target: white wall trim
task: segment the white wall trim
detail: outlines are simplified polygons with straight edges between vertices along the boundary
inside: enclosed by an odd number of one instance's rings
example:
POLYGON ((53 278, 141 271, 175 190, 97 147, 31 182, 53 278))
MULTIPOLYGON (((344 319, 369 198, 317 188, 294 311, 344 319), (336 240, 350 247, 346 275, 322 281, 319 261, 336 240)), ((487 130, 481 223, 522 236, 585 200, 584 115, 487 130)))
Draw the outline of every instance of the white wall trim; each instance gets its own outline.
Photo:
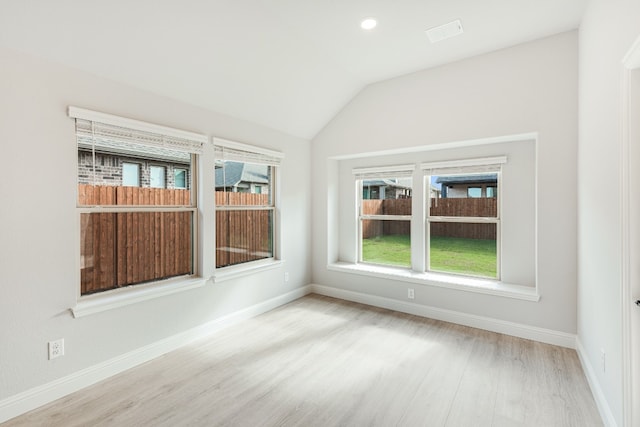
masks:
POLYGON ((371 152, 347 154, 343 155, 331 156, 327 159, 334 160, 344 160, 400 154, 419 152, 432 151, 491 144, 497 144, 507 142, 537 141, 538 137, 538 132, 526 133, 474 139, 439 143, 394 149, 382 150, 371 152))
POLYGON ((337 262, 326 265, 328 270, 371 277, 387 279, 426 286, 432 286, 469 292, 478 293, 535 302, 540 300, 537 286, 526 286, 506 283, 496 280, 433 272, 418 272, 408 269, 373 264, 337 262))
POLYGON ((132 129, 159 134, 185 139, 198 142, 204 144, 208 142, 208 137, 207 135, 146 122, 119 116, 90 110, 73 106, 68 106, 68 115, 72 118, 78 118, 120 127, 132 129))
POLYGON ((617 427, 617 424, 610 407, 606 399, 604 391, 601 388, 593 367, 590 362, 582 343, 579 337, 576 340, 576 349, 586 377, 598 409, 605 426, 610 427, 617 427))
POLYGON ((527 339, 574 349, 576 348, 576 335, 568 333, 496 319, 449 310, 377 296, 350 291, 323 285, 311 284, 311 291, 318 294, 387 309, 467 326, 527 339))
POLYGON ((279 159, 283 159, 285 156, 283 152, 278 151, 270 149, 247 144, 226 139, 217 137, 212 137, 211 139, 214 146, 219 146, 238 150, 252 153, 256 153, 273 157, 279 159))
POLYGON ((81 370, 64 377, 20 393, 0 401, 0 423, 15 417, 122 372, 179 348, 198 339, 206 337, 214 333, 239 322, 269 311, 309 294, 312 286, 307 285, 284 294, 256 304, 227 315, 186 331, 145 346, 90 367, 81 370))
POLYGON ((131 286, 115 290, 98 293, 79 298, 78 302, 70 310, 75 318, 77 318, 101 312, 152 299, 198 288, 205 286, 207 280, 197 277, 180 277, 182 278, 169 279, 135 286, 131 286))
POLYGON ((632 249, 636 247, 636 241, 633 236, 634 217, 632 210, 636 200, 632 191, 632 174, 637 166, 635 161, 631 159, 631 145, 637 142, 637 132, 633 132, 634 117, 637 107, 632 107, 632 73, 639 73, 640 63, 640 36, 638 36, 622 61, 623 68, 622 75, 622 105, 620 165, 621 163, 619 178, 620 196, 621 274, 621 292, 622 354, 623 410, 623 425, 637 425, 639 416, 638 411, 634 406, 636 397, 640 387, 637 383, 639 376, 633 369, 635 354, 632 330, 633 318, 634 286, 633 261, 635 253, 632 249))
POLYGON ((220 268, 216 268, 214 273, 211 278, 215 284, 228 280, 236 279, 245 276, 281 267, 284 263, 284 260, 280 260, 271 258, 264 260, 260 260, 244 263, 229 266, 220 268))

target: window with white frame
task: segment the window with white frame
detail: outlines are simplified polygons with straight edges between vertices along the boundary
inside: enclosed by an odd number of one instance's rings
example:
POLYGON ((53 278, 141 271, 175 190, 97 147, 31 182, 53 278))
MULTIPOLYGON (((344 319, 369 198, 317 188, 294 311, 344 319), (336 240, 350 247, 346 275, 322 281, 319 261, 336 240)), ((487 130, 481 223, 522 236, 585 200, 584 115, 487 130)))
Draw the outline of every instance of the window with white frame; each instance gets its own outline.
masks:
MULTIPOLYGON (((536 201, 538 197, 536 159, 537 148, 536 139, 516 139, 482 144, 473 143, 459 147, 426 148, 422 151, 409 150, 383 154, 365 153, 328 161, 329 181, 328 268, 335 271, 483 293, 506 295, 533 300, 537 299, 537 212, 536 201), (412 209, 399 212, 384 211, 375 213, 376 217, 367 216, 369 212, 361 208, 365 200, 380 199, 381 189, 372 182, 364 185, 366 179, 390 179, 401 182, 403 173, 413 178, 411 186, 412 209), (400 264, 393 258, 402 251, 384 243, 377 253, 392 253, 381 261, 375 260, 365 251, 371 242, 364 229, 370 219, 409 224, 410 234, 404 237, 404 255, 400 264), (412 167, 417 170, 408 174, 412 167), (393 215, 408 215, 399 218, 393 215)), ((381 227, 379 242, 384 242, 389 227, 381 227)))
POLYGON ((412 197, 413 185, 412 174, 415 167, 411 165, 377 168, 362 168, 353 170, 358 187, 358 226, 359 262, 411 268, 411 237, 412 197))
POLYGON ((150 181, 138 187, 127 185, 132 169, 126 169, 124 174, 118 171, 118 165, 134 164, 139 172, 140 163, 180 165, 194 177, 198 157, 206 140, 206 136, 78 108, 69 107, 69 116, 75 119, 78 156, 77 202, 80 222, 80 295, 87 295, 144 283, 151 283, 174 277, 194 275, 197 270, 196 261, 197 212, 195 185, 182 189, 152 188, 150 181), (128 163, 121 160, 135 158, 139 163, 128 163))
POLYGON ((277 171, 284 156, 279 152, 221 139, 214 138, 215 160, 216 240, 216 269, 262 260, 276 258, 277 195, 276 190, 277 171))
POLYGON ((501 180, 501 165, 506 162, 506 157, 487 158, 422 164, 426 183, 438 190, 439 197, 427 196, 427 204, 425 230, 425 240, 426 266, 428 271, 500 279, 500 236, 501 226, 499 188, 501 180), (490 193, 484 188, 494 188, 490 193), (467 192, 467 197, 459 196, 467 192))

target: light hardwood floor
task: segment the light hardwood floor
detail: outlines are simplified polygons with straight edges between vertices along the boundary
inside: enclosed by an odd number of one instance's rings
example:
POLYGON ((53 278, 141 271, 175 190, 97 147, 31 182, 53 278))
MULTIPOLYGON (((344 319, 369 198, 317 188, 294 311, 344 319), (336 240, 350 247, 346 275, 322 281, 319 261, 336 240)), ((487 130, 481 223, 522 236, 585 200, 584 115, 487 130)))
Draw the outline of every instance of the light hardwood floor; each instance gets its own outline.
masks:
POLYGON ((601 421, 575 351, 494 333, 315 295, 311 295, 235 326, 7 422, 5 426, 410 426, 602 426, 601 421))

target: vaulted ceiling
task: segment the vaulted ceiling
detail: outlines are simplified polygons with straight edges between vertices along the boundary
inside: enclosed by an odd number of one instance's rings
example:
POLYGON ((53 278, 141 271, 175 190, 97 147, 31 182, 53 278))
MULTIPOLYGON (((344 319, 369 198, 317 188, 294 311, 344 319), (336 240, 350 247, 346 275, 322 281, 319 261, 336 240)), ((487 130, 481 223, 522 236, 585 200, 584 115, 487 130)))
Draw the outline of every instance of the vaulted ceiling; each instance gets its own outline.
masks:
POLYGON ((588 0, 108 0, 0 0, 0 46, 23 51, 159 94, 305 138, 310 139, 367 84, 577 28, 588 0), (460 19, 464 30, 462 35, 434 44, 429 42, 424 30, 460 19), (379 23, 375 29, 366 31, 359 27, 365 17, 375 17, 379 23))

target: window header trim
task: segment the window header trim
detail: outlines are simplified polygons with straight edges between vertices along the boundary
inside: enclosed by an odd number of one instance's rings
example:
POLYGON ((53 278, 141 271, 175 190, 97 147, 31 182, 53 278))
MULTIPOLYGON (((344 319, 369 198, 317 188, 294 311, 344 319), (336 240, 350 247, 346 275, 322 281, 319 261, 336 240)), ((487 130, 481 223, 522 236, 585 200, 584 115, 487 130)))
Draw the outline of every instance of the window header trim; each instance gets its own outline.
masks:
POLYGON ((412 176, 416 166, 412 164, 407 165, 385 166, 361 168, 354 168, 352 172, 356 179, 383 178, 408 177, 412 176))
POLYGON ((501 165, 507 163, 507 156, 496 156, 498 157, 477 158, 456 160, 436 162, 421 163, 420 167, 423 171, 425 175, 438 175, 462 173, 472 173, 499 172, 501 169, 501 165))
POLYGON ((285 156, 283 152, 278 151, 237 142, 215 137, 213 137, 214 153, 216 160, 227 160, 244 162, 249 163, 265 164, 273 166, 279 166, 282 160, 285 156))
POLYGON ((158 134, 191 141, 202 145, 208 142, 208 136, 206 135, 174 128, 128 118, 90 110, 72 106, 68 106, 68 114, 70 118, 80 119, 103 124, 158 134))

